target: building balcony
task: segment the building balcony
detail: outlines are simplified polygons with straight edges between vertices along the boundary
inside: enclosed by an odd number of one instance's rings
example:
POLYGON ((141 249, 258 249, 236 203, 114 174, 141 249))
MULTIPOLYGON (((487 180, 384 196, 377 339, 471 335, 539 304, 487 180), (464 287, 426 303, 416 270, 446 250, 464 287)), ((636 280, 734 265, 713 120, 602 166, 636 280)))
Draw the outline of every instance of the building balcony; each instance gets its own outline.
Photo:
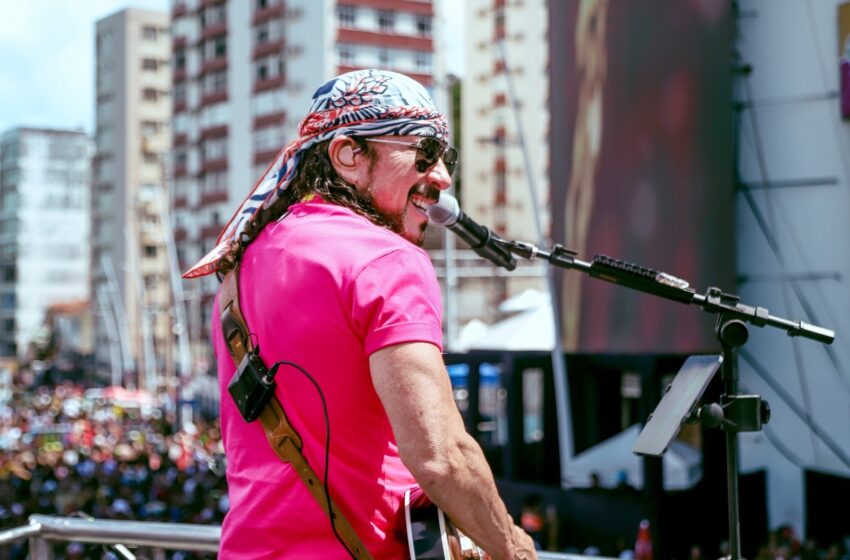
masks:
POLYGON ((282 18, 285 13, 285 7, 284 2, 281 0, 276 3, 254 11, 252 15, 252 26, 256 26, 272 20, 282 18))
POLYGON ((227 90, 220 90, 218 91, 211 92, 203 95, 200 102, 200 107, 204 107, 218 103, 224 102, 228 100, 228 94, 227 90))
POLYGON ((222 157, 222 158, 206 160, 202 162, 199 171, 199 175, 210 172, 215 171, 226 171, 228 168, 228 161, 226 157, 222 157))
POLYGON ((222 226, 215 224, 211 225, 207 225, 202 227, 200 231, 200 241, 212 240, 216 240, 220 232, 221 232, 222 226))
POLYGON ((200 141, 215 138, 220 138, 228 136, 228 125, 225 124, 223 125, 214 126, 202 129, 200 133, 200 141))
POLYGON ((172 51, 176 51, 186 47, 188 43, 187 36, 180 36, 172 38, 172 51))
POLYGON ((228 59, 224 56, 206 60, 202 62, 198 76, 202 76, 208 73, 221 70, 227 69, 228 65, 228 59))
MULTIPOLYGON (((227 190, 223 187, 219 190, 210 192, 206 192, 200 195, 199 207, 203 207, 219 203, 227 202, 229 198, 227 190)), ((216 236, 219 228, 217 226, 216 236)))
POLYGON ((197 9, 199 12, 210 6, 218 4, 223 4, 226 0, 200 0, 197 9))
POLYGON ((356 29, 340 28, 337 34, 337 43, 344 43, 375 46, 387 48, 395 48, 433 52, 433 42, 431 37, 421 37, 409 35, 403 35, 356 29))
POLYGON ((434 16, 434 7, 432 2, 427 2, 420 0, 345 0, 340 2, 342 4, 359 7, 366 7, 385 11, 413 13, 419 15, 425 15, 434 16))
POLYGON ((188 198, 184 194, 179 196, 175 196, 173 200, 173 204, 175 209, 179 209, 188 208, 188 198))
POLYGON ((226 21, 216 24, 212 24, 202 28, 198 42, 201 42, 214 37, 221 35, 226 34, 228 29, 227 22, 226 21))
POLYGON ((254 165, 265 164, 270 164, 279 152, 279 147, 274 149, 266 150, 254 153, 253 160, 254 165))
POLYGON ((258 93, 281 88, 285 85, 285 80, 284 76, 276 76, 269 78, 255 80, 253 87, 253 93, 258 93))
POLYGON ((184 228, 174 228, 174 238, 175 242, 180 242, 185 241, 188 237, 188 231, 184 228))
POLYGON ((172 7, 171 14, 171 19, 174 20, 186 15, 188 13, 188 9, 186 3, 182 1, 178 2, 175 2, 172 7))
POLYGON ((282 38, 274 41, 271 41, 256 45, 253 49, 252 54, 252 59, 256 60, 265 56, 276 54, 282 54, 285 47, 286 41, 282 38))
POLYGON ((253 129, 257 130, 274 126, 280 126, 284 124, 286 120, 286 113, 281 111, 282 112, 271 113, 254 117, 253 124, 253 129))
POLYGON ((185 146, 188 142, 188 137, 186 133, 178 133, 173 136, 172 143, 174 147, 185 146))
POLYGON ((173 105, 173 109, 172 110, 174 114, 185 112, 187 109, 187 103, 184 99, 183 101, 175 101, 173 105))
POLYGON ((186 80, 187 76, 187 72, 185 68, 174 68, 172 76, 173 82, 181 82, 186 80))
POLYGON ((174 166, 174 172, 173 170, 174 177, 186 177, 188 173, 188 169, 186 165, 185 164, 181 165, 180 166, 179 164, 174 166))

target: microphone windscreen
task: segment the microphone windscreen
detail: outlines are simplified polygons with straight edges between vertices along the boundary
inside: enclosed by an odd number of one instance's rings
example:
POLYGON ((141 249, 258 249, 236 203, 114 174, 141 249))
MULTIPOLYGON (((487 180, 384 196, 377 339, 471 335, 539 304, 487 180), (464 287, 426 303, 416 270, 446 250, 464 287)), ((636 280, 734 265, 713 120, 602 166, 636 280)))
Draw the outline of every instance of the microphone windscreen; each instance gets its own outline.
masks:
POLYGON ((456 222, 460 214, 460 209, 459 204, 456 198, 446 193, 441 193, 438 201, 428 207, 428 215, 431 221, 442 226, 451 226, 456 222))

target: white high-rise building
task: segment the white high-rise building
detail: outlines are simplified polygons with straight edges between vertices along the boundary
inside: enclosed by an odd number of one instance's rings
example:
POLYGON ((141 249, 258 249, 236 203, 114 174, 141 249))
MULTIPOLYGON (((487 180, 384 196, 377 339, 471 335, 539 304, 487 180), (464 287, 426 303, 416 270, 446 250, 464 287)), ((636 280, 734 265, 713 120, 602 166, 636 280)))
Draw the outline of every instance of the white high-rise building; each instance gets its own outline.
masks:
MULTIPOLYGON (((465 212, 503 238, 525 241, 537 244, 550 234, 548 135, 549 120, 548 97, 548 13, 546 0, 511 2, 488 0, 467 0, 466 4, 465 75, 462 91, 461 193, 459 197, 465 212), (532 185, 537 204, 535 209, 532 185)), ((492 270, 468 267, 467 273, 462 260, 458 270, 460 289, 458 318, 461 323, 474 318, 489 320, 497 318, 497 303, 528 288, 547 290, 540 268, 521 267, 508 275, 497 274, 492 270)))
POLYGON ((172 333, 168 262, 160 211, 167 198, 164 188, 164 157, 170 146, 171 85, 169 19, 166 13, 128 9, 102 19, 96 23, 96 149, 92 185, 92 298, 96 303, 95 328, 97 365, 103 373, 111 371, 112 381, 156 389, 169 365, 172 333))
POLYGON ((85 133, 77 131, 25 128, 15 128, 0 136, 0 357, 24 357, 30 346, 40 335, 48 308, 55 303, 85 300, 89 297, 89 260, 88 247, 90 215, 88 190, 93 143, 85 133))
MULTIPOLYGON (((444 72, 435 51, 435 4, 430 0, 176 0, 172 2, 173 70, 173 165, 171 177, 175 234, 180 264, 185 270, 215 246, 218 233, 279 151, 288 142, 297 137, 300 119, 306 114, 314 89, 333 76, 359 68, 377 67, 406 73, 430 89, 439 106, 443 100, 444 72)), ((213 276, 184 283, 190 298, 190 321, 196 359, 209 352, 209 328, 212 299, 219 285, 213 276)))

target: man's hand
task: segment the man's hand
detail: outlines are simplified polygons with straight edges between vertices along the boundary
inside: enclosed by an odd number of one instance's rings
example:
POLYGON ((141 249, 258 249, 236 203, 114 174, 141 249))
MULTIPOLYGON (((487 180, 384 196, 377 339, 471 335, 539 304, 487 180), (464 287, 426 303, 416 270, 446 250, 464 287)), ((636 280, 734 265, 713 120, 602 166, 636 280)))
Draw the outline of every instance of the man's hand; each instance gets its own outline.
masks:
POLYGON ((530 536, 518 526, 514 525, 513 528, 513 536, 515 548, 513 555, 512 560, 537 560, 537 555, 534 543, 530 536))

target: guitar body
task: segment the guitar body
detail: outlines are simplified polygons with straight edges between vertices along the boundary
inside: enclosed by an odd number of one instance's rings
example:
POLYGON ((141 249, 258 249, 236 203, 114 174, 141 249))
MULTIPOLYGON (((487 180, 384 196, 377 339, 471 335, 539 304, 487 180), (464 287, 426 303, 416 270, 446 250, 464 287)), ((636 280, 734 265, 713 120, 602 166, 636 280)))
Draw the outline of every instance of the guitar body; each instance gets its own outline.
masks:
POLYGON ((411 494, 409 489, 405 494, 404 504, 406 525, 410 558, 414 560, 482 560, 486 558, 485 553, 479 548, 467 537, 454 527, 445 515, 439 508, 432 504, 422 507, 411 507, 411 494))

